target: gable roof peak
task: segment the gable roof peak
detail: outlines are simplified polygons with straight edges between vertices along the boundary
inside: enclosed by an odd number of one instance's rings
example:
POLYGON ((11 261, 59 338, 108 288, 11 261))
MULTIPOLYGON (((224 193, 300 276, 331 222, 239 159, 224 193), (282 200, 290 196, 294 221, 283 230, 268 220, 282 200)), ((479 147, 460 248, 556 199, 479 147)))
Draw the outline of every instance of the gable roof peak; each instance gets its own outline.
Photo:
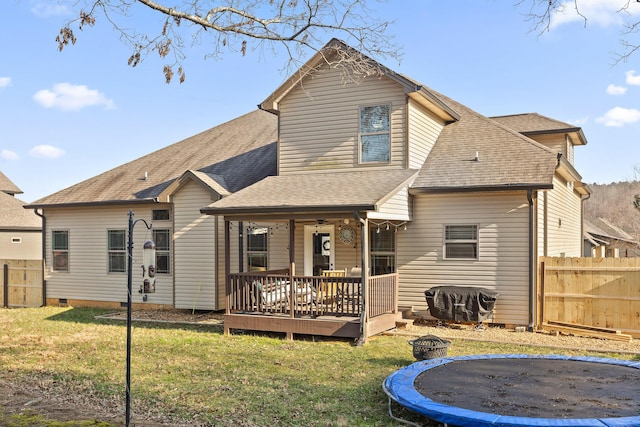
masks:
POLYGON ((579 145, 586 145, 587 141, 582 129, 578 126, 545 116, 536 112, 532 113, 524 113, 489 117, 527 136, 545 134, 566 134, 570 135, 574 144, 579 145))
POLYGON ((0 191, 10 195, 21 194, 23 193, 9 178, 0 171, 0 191))
POLYGON ((277 115, 279 111, 279 104, 287 95, 299 85, 301 81, 316 71, 321 67, 326 66, 340 69, 342 73, 343 83, 356 83, 365 78, 374 77, 387 77, 401 86, 407 95, 430 110, 446 122, 451 122, 459 119, 459 114, 432 91, 420 83, 402 74, 398 73, 369 57, 338 39, 332 38, 324 47, 320 49, 305 63, 263 101, 257 107, 277 115))

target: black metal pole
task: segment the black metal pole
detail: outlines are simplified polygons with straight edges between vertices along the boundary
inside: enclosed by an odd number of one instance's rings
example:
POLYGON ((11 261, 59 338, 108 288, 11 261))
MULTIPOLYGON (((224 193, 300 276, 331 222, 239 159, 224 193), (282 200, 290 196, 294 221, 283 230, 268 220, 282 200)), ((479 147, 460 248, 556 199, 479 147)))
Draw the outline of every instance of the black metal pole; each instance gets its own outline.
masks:
POLYGON ((131 401, 130 385, 131 375, 131 331, 132 297, 132 266, 133 244, 133 229, 134 225, 133 218, 133 211, 130 210, 128 214, 129 215, 128 232, 128 261, 127 300, 127 331, 126 354, 126 427, 129 427, 130 423, 131 401))
POLYGON ((132 328, 131 324, 132 310, 132 271, 133 249, 133 231, 135 224, 141 220, 149 231, 151 229, 151 225, 147 223, 143 218, 133 221, 134 212, 131 209, 128 214, 129 218, 128 227, 128 240, 127 279, 127 332, 126 355, 126 427, 130 426, 131 408, 131 342, 132 328))

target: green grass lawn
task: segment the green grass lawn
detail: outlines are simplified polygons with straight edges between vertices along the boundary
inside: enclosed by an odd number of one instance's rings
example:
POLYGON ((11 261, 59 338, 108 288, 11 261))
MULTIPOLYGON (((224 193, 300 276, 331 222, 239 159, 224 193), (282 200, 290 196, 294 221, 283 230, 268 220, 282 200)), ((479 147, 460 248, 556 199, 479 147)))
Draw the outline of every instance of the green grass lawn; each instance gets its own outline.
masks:
MULTIPOLYGON (((208 326, 179 326, 134 322, 132 344, 132 414, 150 414, 158 419, 170 420, 175 425, 256 426, 395 426, 387 411, 387 398, 380 385, 390 373, 415 361, 406 337, 380 336, 357 348, 348 341, 312 338, 290 341, 259 334, 238 334, 224 337, 219 328, 208 326)), ((0 381, 40 384, 43 389, 99 401, 124 415, 126 351, 126 322, 111 320, 96 320, 95 316, 106 312, 98 309, 45 307, 34 309, 0 309, 0 381)), ((565 352, 555 349, 454 340, 447 351, 449 355, 492 353, 553 353, 589 355, 589 352, 565 352)), ((393 408, 401 417, 416 421, 422 419, 399 408, 393 408)), ((7 426, 12 418, 0 409, 0 424, 7 426)), ((596 354, 602 356, 632 359, 634 355, 596 354)))

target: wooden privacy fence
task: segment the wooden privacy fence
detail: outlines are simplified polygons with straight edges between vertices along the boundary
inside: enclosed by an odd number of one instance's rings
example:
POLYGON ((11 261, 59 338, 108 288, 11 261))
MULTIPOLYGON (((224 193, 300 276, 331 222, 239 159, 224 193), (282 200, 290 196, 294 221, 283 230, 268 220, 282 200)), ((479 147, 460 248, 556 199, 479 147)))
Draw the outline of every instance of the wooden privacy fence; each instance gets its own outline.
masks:
POLYGON ((43 281, 42 262, 39 260, 0 260, 0 265, 2 268, 2 290, 0 293, 0 307, 40 307, 43 303, 43 281))
POLYGON ((584 328, 602 329, 631 335, 636 337, 640 336, 640 258, 556 258, 542 257, 540 261, 540 318, 543 325, 546 323, 574 325, 584 328))

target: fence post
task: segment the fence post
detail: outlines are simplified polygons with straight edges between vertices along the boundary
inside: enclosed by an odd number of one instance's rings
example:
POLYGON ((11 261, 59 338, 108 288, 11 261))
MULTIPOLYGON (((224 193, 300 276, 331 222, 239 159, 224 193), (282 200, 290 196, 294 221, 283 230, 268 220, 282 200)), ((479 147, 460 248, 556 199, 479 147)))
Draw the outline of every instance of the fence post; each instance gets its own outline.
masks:
POLYGON ((540 312, 539 327, 545 322, 545 286, 546 272, 545 268, 546 258, 542 258, 544 259, 540 263, 540 312))
POLYGON ((9 273, 8 264, 5 263, 3 269, 3 286, 4 304, 4 308, 8 308, 8 287, 9 273))

